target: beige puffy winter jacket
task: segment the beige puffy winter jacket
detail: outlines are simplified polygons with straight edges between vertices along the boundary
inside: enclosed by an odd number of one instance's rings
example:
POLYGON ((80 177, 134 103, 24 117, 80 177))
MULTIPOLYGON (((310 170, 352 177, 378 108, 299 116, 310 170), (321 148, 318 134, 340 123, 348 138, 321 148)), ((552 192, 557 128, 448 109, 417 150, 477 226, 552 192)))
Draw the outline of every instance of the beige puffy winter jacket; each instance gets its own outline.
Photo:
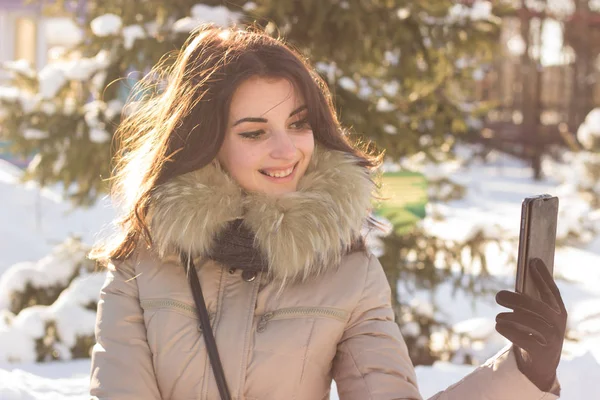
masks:
MULTIPOLYGON (((129 260, 112 263, 100 296, 96 329, 97 343, 93 349, 90 393, 93 399, 120 400, 132 399, 165 400, 220 399, 208 357, 185 273, 173 249, 183 249, 194 256, 227 382, 234 400, 317 400, 330 398, 331 379, 335 379, 341 400, 421 399, 413 366, 392 311, 390 287, 379 260, 369 252, 344 252, 349 243, 359 232, 369 205, 372 187, 367 175, 348 156, 335 152, 318 151, 315 156, 295 195, 277 199, 259 195, 244 195, 226 173, 213 165, 177 178, 163 187, 154 197, 150 228, 157 245, 153 250, 141 248, 129 260), (202 257, 226 222, 243 215, 246 225, 256 233, 257 244, 269 260, 269 273, 249 274, 202 257)), ((541 392, 518 370, 512 352, 505 350, 456 384, 434 397, 439 400, 523 400, 557 399, 555 395, 541 392)))

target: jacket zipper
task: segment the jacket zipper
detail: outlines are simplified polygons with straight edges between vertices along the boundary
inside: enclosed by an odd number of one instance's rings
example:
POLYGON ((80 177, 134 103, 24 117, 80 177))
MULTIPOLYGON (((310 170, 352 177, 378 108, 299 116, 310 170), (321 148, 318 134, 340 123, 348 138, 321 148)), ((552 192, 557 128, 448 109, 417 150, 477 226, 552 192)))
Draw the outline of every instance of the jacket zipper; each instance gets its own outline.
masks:
POLYGON ((275 310, 271 312, 268 312, 260 316, 257 326, 257 332, 265 332, 268 322, 272 320, 292 318, 311 317, 319 317, 332 318, 346 323, 349 313, 346 311, 341 309, 322 307, 295 307, 291 308, 286 308, 275 310))
POLYGON ((141 306, 144 310, 157 309, 175 309, 186 312, 192 317, 197 318, 196 309, 195 307, 183 302, 175 300, 169 299, 145 299, 140 301, 141 306))

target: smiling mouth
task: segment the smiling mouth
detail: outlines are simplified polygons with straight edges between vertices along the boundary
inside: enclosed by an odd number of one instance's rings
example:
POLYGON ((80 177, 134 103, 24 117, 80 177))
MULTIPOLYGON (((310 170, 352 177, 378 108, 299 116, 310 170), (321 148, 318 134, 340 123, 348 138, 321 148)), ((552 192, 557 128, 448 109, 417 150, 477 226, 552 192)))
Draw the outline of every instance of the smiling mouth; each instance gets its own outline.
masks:
POLYGON ((294 166, 286 170, 277 172, 278 173, 270 174, 263 170, 259 170, 260 173, 266 176, 273 178, 285 178, 293 174, 299 162, 297 162, 294 166))

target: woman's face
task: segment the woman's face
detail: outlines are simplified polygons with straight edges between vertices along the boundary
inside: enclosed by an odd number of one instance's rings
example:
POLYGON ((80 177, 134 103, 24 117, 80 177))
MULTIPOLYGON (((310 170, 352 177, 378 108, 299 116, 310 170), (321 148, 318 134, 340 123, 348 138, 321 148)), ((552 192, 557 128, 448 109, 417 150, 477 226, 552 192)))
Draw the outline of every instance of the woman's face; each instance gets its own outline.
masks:
POLYGON ((306 171, 314 149, 314 139, 312 130, 307 121, 307 109, 302 97, 288 80, 280 78, 270 79, 255 77, 244 81, 234 92, 231 103, 224 142, 218 154, 217 158, 223 168, 247 191, 278 195, 295 191, 299 180, 306 171))

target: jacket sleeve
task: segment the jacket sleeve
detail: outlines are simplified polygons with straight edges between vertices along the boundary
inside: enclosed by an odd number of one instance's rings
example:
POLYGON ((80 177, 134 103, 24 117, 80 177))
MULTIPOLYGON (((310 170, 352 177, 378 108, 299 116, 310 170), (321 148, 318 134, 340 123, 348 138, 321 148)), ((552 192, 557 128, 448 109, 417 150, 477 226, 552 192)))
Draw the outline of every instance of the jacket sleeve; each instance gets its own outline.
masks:
POLYGON ((415 371, 409 356, 407 346, 395 321, 391 303, 391 289, 378 258, 370 254, 363 291, 356 307, 353 311, 344 333, 339 343, 333 365, 333 376, 336 383, 340 400, 389 400, 393 399, 422 400, 417 384, 415 371))
POLYGON ((144 320, 139 300, 134 268, 131 261, 109 264, 106 281, 101 289, 95 329, 96 343, 92 351, 90 393, 92 400, 127 400, 140 399, 157 400, 161 399, 154 372, 151 352, 147 342, 144 320))
MULTIPOLYGON (((352 315, 338 347, 333 367, 333 374, 338 390, 340 400, 421 400, 415 372, 409 356, 407 347, 395 322, 391 304, 391 290, 383 269, 377 257, 371 254, 369 258, 366 280, 362 296, 352 315)), ((430 400, 554 400, 558 398, 556 394, 542 392, 518 370, 510 345, 457 383, 431 397, 430 400)), ((552 389, 559 388, 557 381, 552 389)))
POLYGON ((429 400, 455 400, 459 399, 470 400, 479 400, 483 398, 491 400, 502 400, 506 399, 523 400, 554 400, 559 398, 560 386, 556 379, 551 389, 551 393, 541 391, 523 374, 518 369, 512 346, 508 345, 498 353, 457 383, 434 396, 429 400))

